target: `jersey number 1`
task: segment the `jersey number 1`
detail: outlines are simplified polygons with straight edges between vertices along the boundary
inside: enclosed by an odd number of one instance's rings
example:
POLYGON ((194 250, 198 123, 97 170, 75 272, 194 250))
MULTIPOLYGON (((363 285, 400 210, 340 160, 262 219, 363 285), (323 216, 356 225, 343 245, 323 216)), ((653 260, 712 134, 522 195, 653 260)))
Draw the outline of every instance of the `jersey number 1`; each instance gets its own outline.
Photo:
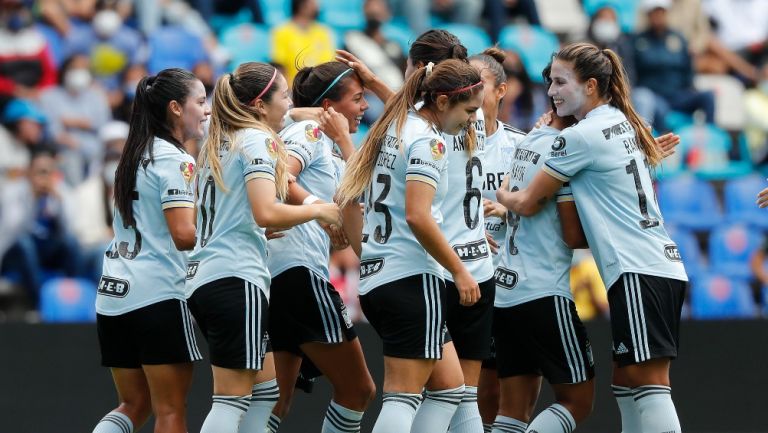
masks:
POLYGON ((646 194, 643 187, 638 169, 638 165, 636 160, 632 159, 630 163, 625 167, 627 174, 631 174, 633 177, 636 190, 638 195, 639 208, 643 219, 639 221, 639 224, 642 229, 646 229, 658 226, 659 224, 659 220, 655 218, 651 218, 648 212, 648 206, 646 194))

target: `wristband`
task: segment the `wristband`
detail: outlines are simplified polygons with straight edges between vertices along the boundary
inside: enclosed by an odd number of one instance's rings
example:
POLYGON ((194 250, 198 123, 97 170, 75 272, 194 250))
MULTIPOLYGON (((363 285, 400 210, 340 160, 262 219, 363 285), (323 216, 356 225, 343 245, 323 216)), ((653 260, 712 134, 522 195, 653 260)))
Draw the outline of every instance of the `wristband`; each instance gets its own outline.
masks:
POLYGON ((303 201, 303 205, 307 205, 312 204, 321 199, 319 199, 319 198, 314 195, 308 195, 303 201))

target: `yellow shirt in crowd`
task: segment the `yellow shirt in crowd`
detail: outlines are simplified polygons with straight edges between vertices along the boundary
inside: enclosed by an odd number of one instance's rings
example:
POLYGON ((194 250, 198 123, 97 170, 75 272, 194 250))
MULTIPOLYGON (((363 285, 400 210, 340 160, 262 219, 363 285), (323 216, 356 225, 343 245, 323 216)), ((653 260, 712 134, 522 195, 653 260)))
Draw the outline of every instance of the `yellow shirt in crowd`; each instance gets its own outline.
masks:
POLYGON ((272 57, 274 61, 284 67, 286 79, 290 87, 299 68, 306 66, 314 66, 318 64, 334 60, 336 46, 335 37, 331 29, 319 23, 313 23, 306 28, 300 27, 291 20, 275 28, 273 35, 272 57))

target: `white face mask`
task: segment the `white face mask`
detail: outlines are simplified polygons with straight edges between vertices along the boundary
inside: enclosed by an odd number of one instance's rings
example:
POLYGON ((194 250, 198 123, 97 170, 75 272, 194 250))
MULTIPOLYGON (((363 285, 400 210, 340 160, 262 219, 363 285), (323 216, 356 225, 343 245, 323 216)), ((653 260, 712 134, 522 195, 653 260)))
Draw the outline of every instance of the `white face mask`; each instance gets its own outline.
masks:
POLYGON ((102 10, 93 17, 92 24, 97 35, 103 38, 109 38, 115 34, 119 30, 122 25, 122 19, 118 13, 112 10, 102 10))
POLYGON ((606 44, 615 42, 621 34, 621 30, 619 26, 615 21, 602 19, 598 19, 593 23, 592 32, 597 43, 606 44))
POLYGON ((92 77, 90 73, 87 69, 72 69, 65 73, 64 80, 64 86, 69 90, 75 92, 79 92, 89 87, 92 81, 92 77))

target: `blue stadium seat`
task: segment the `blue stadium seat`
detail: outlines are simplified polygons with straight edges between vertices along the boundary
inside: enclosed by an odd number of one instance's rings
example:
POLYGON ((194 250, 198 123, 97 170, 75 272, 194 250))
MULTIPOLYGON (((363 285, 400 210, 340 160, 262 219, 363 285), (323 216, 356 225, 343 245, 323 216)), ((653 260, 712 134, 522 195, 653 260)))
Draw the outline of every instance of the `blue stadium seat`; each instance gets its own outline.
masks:
POLYGON ((416 39, 417 35, 416 36, 405 21, 398 19, 393 19, 386 23, 381 28, 381 30, 386 39, 393 41, 399 44, 404 54, 407 56, 412 42, 416 39))
POLYGON ((764 188, 768 187, 768 183, 760 174, 754 174, 744 177, 728 181, 724 187, 725 216, 728 221, 745 223, 764 230, 768 229, 768 210, 758 208, 755 203, 757 194, 764 188))
POLYGON ((722 221, 722 212, 713 186, 707 182, 696 178, 689 174, 685 174, 672 179, 667 179, 658 183, 657 195, 661 212, 666 223, 676 225, 682 228, 698 231, 712 229, 722 221))
POLYGON ((209 19, 208 24, 219 37, 228 29, 239 25, 245 23, 253 22, 253 16, 251 11, 247 8, 243 8, 235 14, 229 15, 224 15, 218 14, 214 15, 209 19))
POLYGON ((41 319, 45 322, 94 322, 96 317, 95 305, 96 297, 96 287, 90 280, 66 278, 52 278, 42 285, 40 296, 40 309, 41 319))
POLYGON ((320 21, 337 31, 341 40, 344 32, 350 30, 361 30, 365 27, 366 19, 363 10, 363 6, 364 0, 322 0, 320 3, 320 21))
POLYGON ((45 38, 54 63, 57 68, 59 67, 67 55, 65 41, 57 31, 52 27, 43 23, 36 23, 35 28, 40 31, 45 38))
POLYGON ((733 224, 727 223, 717 228, 711 233, 709 241, 709 259, 711 271, 723 274, 731 277, 747 279, 753 277, 750 265, 750 260, 753 253, 761 246, 763 237, 761 232, 746 225, 737 223, 733 224))
POLYGON ((268 62, 271 58, 270 52, 272 44, 269 30, 265 27, 248 23, 244 23, 228 29, 224 31, 220 38, 221 45, 227 50, 230 55, 230 70, 234 70, 239 64, 250 61, 264 62, 268 62))
POLYGON ((444 24, 439 27, 457 36, 462 43, 467 49, 470 56, 481 52, 492 45, 492 42, 487 32, 483 29, 474 25, 464 24, 444 24))
POLYGON ((688 167, 698 176, 707 179, 716 179, 723 180, 746 175, 752 171, 751 162, 745 159, 732 161, 729 156, 733 142, 726 131, 714 125, 706 124, 704 125, 692 125, 684 127, 675 132, 681 137, 681 151, 685 154, 688 167))
POLYGON ((551 60, 552 54, 559 50, 560 46, 558 39, 554 34, 538 26, 532 25, 507 25, 501 32, 499 38, 500 46, 505 49, 515 51, 520 54, 522 61, 527 73, 533 82, 538 83, 543 83, 542 71, 551 60))
POLYGON ((623 32, 632 33, 635 29, 640 0, 584 0, 583 3, 584 9, 587 15, 591 17, 598 9, 608 6, 612 7, 617 13, 622 30, 623 32))
POLYGON ((155 30, 149 37, 149 46, 150 52, 147 66, 150 74, 156 74, 163 69, 176 67, 190 70, 198 63, 205 60, 207 56, 202 40, 196 35, 178 26, 166 26, 155 30))
POLYGON ((757 310, 749 285, 742 279, 734 279, 721 275, 700 275, 691 282, 691 292, 690 296, 692 317, 696 319, 741 319, 752 318, 756 316, 757 310))
POLYGON ((706 270, 706 265, 698 242, 694 234, 689 231, 670 225, 664 225, 671 238, 678 247, 681 256, 688 275, 698 275, 702 273, 706 270))
POLYGON ((282 23, 290 18, 290 8, 291 0, 260 0, 261 10, 265 23, 268 27, 272 27, 282 23))

